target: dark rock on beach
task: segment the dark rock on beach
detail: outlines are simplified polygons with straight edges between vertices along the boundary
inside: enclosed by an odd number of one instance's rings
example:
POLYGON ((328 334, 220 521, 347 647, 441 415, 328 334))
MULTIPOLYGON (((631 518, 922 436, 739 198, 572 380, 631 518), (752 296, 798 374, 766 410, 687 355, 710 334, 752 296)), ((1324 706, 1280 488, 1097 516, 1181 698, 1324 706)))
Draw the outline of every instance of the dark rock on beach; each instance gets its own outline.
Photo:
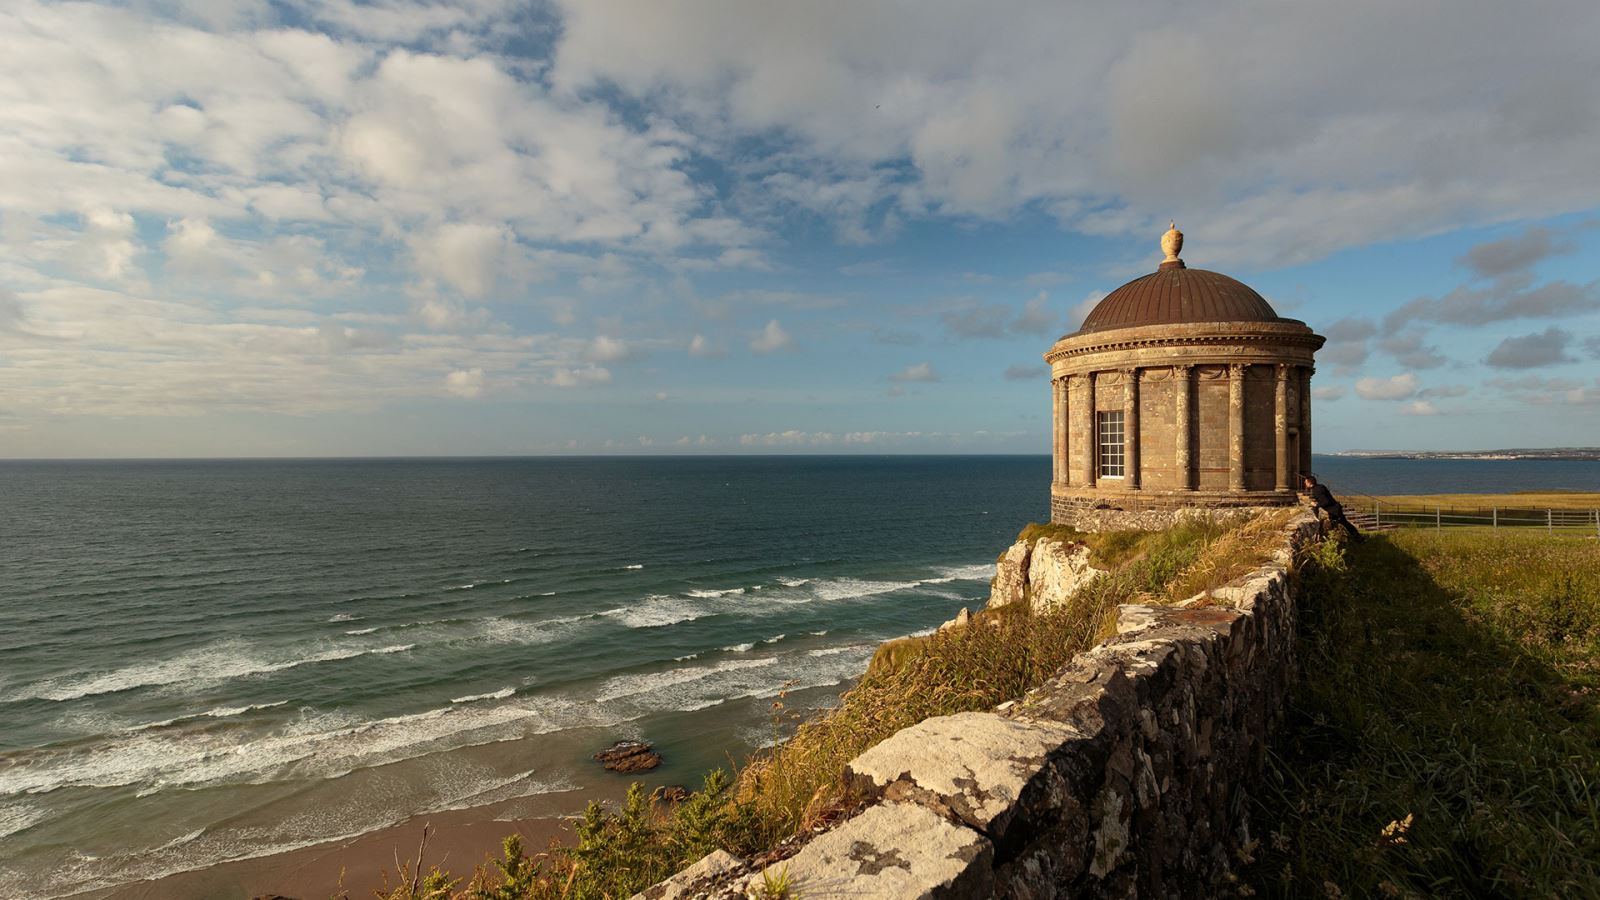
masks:
POLYGON ((625 740, 618 742, 594 755, 594 759, 601 762, 606 769, 625 773, 651 770, 661 764, 661 757, 659 753, 654 752, 650 743, 638 741, 625 740))
POLYGON ((654 789, 649 797, 653 801, 663 801, 677 803, 686 800, 689 796, 689 792, 685 787, 678 785, 663 785, 654 789))

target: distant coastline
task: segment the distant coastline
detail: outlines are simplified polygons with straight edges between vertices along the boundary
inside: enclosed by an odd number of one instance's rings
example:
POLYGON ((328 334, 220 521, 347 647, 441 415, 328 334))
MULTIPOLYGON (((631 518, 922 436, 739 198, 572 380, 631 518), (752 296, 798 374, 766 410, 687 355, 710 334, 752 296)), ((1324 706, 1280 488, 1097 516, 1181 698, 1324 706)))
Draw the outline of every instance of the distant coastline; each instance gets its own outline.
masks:
POLYGON ((1350 458, 1377 459, 1460 460, 1464 459, 1485 460, 1541 460, 1600 461, 1600 447, 1566 447, 1562 448, 1521 448, 1468 451, 1411 451, 1389 450, 1349 450, 1333 452, 1331 456, 1350 458))

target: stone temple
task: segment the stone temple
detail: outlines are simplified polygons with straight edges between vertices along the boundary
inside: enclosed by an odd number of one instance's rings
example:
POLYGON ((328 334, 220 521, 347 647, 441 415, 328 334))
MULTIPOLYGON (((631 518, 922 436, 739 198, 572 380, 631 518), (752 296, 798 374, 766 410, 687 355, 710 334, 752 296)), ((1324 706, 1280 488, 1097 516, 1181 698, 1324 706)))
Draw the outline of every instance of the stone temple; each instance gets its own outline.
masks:
POLYGON ((1044 356, 1051 368, 1053 423, 1052 522, 1073 522, 1090 510, 1165 510, 1294 504, 1299 473, 1311 471, 1311 382, 1315 352, 1326 341, 1301 321, 1280 317, 1256 291, 1227 275, 1187 267, 1180 257, 1184 235, 1174 226, 1161 237, 1165 258, 1155 272, 1126 283, 1101 300, 1076 331, 1059 339, 1044 356))

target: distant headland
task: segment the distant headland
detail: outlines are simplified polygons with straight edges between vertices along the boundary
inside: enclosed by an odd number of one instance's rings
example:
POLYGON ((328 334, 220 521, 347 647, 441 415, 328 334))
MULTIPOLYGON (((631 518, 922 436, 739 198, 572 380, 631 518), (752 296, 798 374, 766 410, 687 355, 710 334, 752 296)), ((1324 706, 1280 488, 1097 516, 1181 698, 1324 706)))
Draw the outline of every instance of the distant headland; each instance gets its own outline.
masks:
POLYGON ((1600 447, 1561 447, 1557 448, 1520 448, 1491 450, 1443 451, 1348 450, 1335 452, 1331 456, 1380 459, 1443 459, 1544 460, 1600 461, 1600 447))

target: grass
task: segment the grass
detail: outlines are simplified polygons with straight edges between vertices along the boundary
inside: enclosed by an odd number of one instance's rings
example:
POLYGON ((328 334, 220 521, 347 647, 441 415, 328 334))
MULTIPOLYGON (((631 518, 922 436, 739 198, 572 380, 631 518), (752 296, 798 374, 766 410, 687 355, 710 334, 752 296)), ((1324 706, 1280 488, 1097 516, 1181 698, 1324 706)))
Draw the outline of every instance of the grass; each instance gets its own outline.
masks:
POLYGON ((1395 495, 1376 497, 1383 504, 1431 510, 1439 506, 1447 510, 1530 509, 1589 510, 1600 508, 1600 493, 1569 491, 1527 492, 1492 494, 1439 494, 1395 495))
POLYGON ((1260 841, 1241 852, 1240 893, 1284 897, 1600 897, 1600 542, 1530 533, 1418 530, 1374 536, 1358 547, 1327 542, 1303 568, 1302 673, 1288 727, 1278 741, 1253 821, 1260 841))

